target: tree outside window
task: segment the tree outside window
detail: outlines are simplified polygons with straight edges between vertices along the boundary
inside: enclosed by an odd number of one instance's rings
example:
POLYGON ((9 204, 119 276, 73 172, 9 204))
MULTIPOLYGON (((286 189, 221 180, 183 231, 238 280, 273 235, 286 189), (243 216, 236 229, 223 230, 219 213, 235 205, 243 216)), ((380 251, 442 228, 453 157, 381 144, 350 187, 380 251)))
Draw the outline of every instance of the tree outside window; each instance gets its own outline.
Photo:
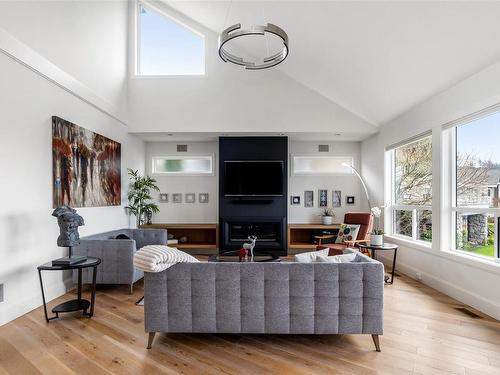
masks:
POLYGON ((432 148, 431 137, 427 136, 418 140, 399 147, 393 150, 394 170, 393 168, 394 193, 393 218, 393 233, 411 238, 415 240, 430 242, 432 241, 432 148))

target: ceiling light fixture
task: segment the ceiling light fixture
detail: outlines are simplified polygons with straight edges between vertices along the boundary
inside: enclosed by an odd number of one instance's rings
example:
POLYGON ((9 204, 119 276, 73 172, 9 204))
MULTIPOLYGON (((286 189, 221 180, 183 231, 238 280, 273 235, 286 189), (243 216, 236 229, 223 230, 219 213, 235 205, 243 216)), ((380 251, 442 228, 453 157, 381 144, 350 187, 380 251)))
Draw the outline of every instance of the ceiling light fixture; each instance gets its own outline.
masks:
POLYGON ((247 30, 241 29, 241 24, 239 23, 226 28, 219 36, 219 45, 218 47, 219 55, 223 61, 243 66, 249 70, 257 70, 269 68, 279 64, 285 60, 289 52, 289 42, 287 33, 282 29, 274 24, 268 23, 265 25, 256 25, 247 30), (226 43, 234 39, 251 35, 260 35, 266 38, 266 33, 270 33, 275 35, 282 39, 283 45, 281 50, 267 57, 263 57, 262 62, 244 60, 243 58, 228 52, 224 47, 226 43))

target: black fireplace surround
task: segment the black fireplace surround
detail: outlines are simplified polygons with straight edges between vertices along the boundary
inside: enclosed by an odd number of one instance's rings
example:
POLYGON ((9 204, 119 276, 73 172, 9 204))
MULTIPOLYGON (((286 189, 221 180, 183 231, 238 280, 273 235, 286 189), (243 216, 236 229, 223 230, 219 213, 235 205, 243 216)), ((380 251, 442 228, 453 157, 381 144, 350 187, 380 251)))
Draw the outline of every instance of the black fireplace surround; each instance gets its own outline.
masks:
MULTIPOLYGON (((223 253, 240 249, 250 235, 257 235, 257 242, 254 250, 254 254, 270 253, 276 255, 283 256, 287 254, 287 178, 288 142, 287 137, 219 137, 219 206, 220 242, 219 253, 223 253), (236 162, 258 162, 281 162, 283 169, 280 175, 282 180, 282 194, 275 193, 268 195, 260 193, 258 195, 244 194, 239 195, 227 194, 226 184, 231 176, 226 174, 226 165, 236 162)), ((247 178, 253 179, 249 185, 254 186, 258 192, 266 191, 266 179, 262 179, 258 173, 247 178)))

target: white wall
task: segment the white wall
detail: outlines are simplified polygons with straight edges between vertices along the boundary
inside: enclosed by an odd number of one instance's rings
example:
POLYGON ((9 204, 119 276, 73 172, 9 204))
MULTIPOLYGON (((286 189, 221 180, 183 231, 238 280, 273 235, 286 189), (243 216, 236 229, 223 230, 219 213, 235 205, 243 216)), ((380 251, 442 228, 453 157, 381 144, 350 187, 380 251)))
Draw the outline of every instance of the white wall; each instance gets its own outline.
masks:
POLYGON ((481 262, 468 257, 450 253, 448 248, 442 247, 448 242, 441 236, 440 229, 447 216, 442 213, 447 204, 442 200, 440 185, 443 176, 441 140, 442 126, 446 123, 493 105, 500 103, 500 64, 499 62, 419 105, 383 127, 380 133, 362 143, 362 173, 369 187, 370 193, 376 205, 384 201, 384 147, 432 129, 433 135, 433 245, 431 250, 402 241, 392 240, 402 245, 398 254, 398 268, 413 278, 417 272, 421 273, 423 282, 500 320, 500 289, 495 286, 500 284, 500 265, 481 262))
MULTIPOLYGON (((340 132, 346 134, 373 134, 378 129, 355 115, 275 69, 256 71, 245 71, 241 67, 222 63, 217 52, 217 35, 164 5, 156 2, 157 6, 205 35, 206 63, 206 76, 145 78, 137 77, 131 79, 129 83, 129 100, 131 127, 134 132, 208 132, 301 132, 305 131, 326 132, 340 132)), ((134 57, 131 51, 130 57, 132 62, 134 57)), ((130 52, 135 46, 131 44, 130 52)))
MULTIPOLYGON (((161 212, 153 217, 153 221, 157 223, 218 223, 218 142, 146 142, 146 172, 151 175, 151 160, 153 156, 180 155, 215 155, 215 176, 153 176, 156 180, 161 192, 169 194, 169 203, 159 203, 159 193, 154 193, 154 199, 158 202, 161 212), (198 204, 198 193, 209 192, 209 204, 198 204), (185 203, 184 193, 196 193, 197 204, 185 203), (183 204, 172 203, 172 193, 183 193, 183 204), (177 153, 176 144, 187 144, 188 152, 177 153)), ((342 190, 342 206, 335 209, 335 222, 342 223, 345 212, 354 211, 360 211, 365 201, 361 185, 356 175, 321 176, 295 176, 289 171, 288 217, 289 223, 319 223, 321 210, 318 206, 318 189, 329 189, 329 207, 331 207, 332 190, 342 190), (305 190, 313 190, 315 195, 315 206, 311 208, 304 207, 303 195, 305 190), (301 205, 290 205, 290 195, 301 195, 301 205), (345 206, 345 198, 348 194, 356 197, 356 204, 351 206, 345 206)), ((360 166, 361 142, 313 142, 289 141, 289 155, 312 155, 319 154, 324 155, 328 153, 318 153, 318 144, 330 144, 330 149, 329 155, 353 156, 356 168, 360 166)))
POLYGON ((218 223, 218 142, 146 142, 146 163, 147 173, 151 175, 152 164, 151 161, 153 156, 164 156, 179 155, 183 156, 194 155, 214 155, 214 167, 215 171, 214 175, 208 176, 170 176, 152 175, 156 180, 161 193, 169 193, 169 203, 163 203, 159 202, 159 193, 154 192, 154 198, 157 202, 161 213, 154 215, 153 222, 158 223, 218 223), (185 203, 185 193, 196 193, 196 203, 185 203), (209 193, 209 203, 198 203, 199 193, 209 193), (172 203, 172 193, 182 193, 182 203, 172 203), (188 148, 188 152, 177 153, 176 148, 176 144, 187 144, 188 148))
POLYGON ((0 1, 0 26, 20 41, 28 45, 51 62, 77 79, 105 100, 124 112, 126 87, 128 6, 127 1, 85 1, 0 1))
MULTIPOLYGON (((2 174, 0 189, 0 283, 4 283, 4 302, 0 302, 0 325, 41 305, 41 296, 36 268, 40 264, 65 255, 67 250, 56 246, 58 231, 56 219, 52 215, 52 187, 51 116, 56 115, 122 143, 122 202, 126 203, 127 179, 125 172, 127 167, 144 170, 144 159, 145 151, 143 142, 127 134, 127 128, 14 60, 0 53, 0 81, 2 85, 0 92, 0 167, 2 174)), ((85 219, 85 226, 80 228, 80 234, 84 235, 129 226, 129 218, 123 206, 117 207, 83 208, 77 210, 85 219)), ((47 299, 52 299, 64 293, 71 284, 59 271, 44 274, 47 299)))
MULTIPOLYGON (((320 213, 322 209, 318 207, 318 189, 328 189, 328 207, 332 207, 332 190, 340 190, 342 194, 342 206, 334 209, 335 214, 334 223, 342 223, 345 212, 355 212, 361 210, 365 201, 363 190, 358 178, 354 175, 318 176, 294 176, 292 172, 292 160, 290 160, 288 210, 289 214, 288 223, 321 223, 320 213), (314 190, 314 208, 304 207, 304 190, 314 190), (301 205, 290 205, 290 196, 298 194, 301 198, 301 205), (346 206, 345 202, 346 196, 355 196, 355 205, 346 206)), ((301 142, 295 141, 289 143, 289 152, 291 156, 297 155, 323 155, 352 156, 354 159, 354 164, 355 168, 359 168, 360 162, 361 142, 301 142), (330 148, 330 153, 318 152, 318 145, 321 144, 329 144, 330 148)))

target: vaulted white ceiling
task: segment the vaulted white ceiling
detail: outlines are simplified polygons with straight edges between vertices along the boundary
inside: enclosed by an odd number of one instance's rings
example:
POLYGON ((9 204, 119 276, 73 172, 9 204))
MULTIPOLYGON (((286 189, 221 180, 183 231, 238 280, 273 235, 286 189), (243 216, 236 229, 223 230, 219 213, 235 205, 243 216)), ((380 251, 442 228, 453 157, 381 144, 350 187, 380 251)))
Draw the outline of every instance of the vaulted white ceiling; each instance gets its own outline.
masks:
POLYGON ((500 60, 500 2, 406 2, 382 2, 282 1, 165 1, 168 5, 204 26, 216 32, 234 23, 251 24, 274 23, 285 29, 290 39, 290 55, 284 63, 275 67, 290 77, 373 124, 382 125, 419 103, 500 60))

